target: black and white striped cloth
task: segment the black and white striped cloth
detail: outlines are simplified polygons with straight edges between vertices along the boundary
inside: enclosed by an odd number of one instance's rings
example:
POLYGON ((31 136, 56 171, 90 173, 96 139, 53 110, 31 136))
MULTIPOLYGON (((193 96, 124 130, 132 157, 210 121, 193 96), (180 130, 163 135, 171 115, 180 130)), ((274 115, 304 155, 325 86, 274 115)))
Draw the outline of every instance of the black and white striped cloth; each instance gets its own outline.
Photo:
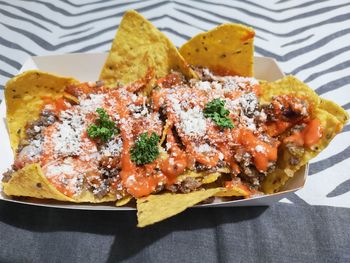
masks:
MULTIPOLYGON (((350 109, 350 26, 350 2, 346 0, 328 1, 324 0, 308 1, 286 0, 264 1, 252 0, 242 1, 238 0, 226 1, 195 0, 189 1, 176 0, 172 1, 143 0, 129 1, 107 0, 63 0, 59 1, 39 0, 0 0, 0 100, 3 96, 3 89, 7 80, 15 75, 28 56, 82 52, 106 52, 109 48, 117 27, 125 11, 133 8, 141 13, 167 35, 178 46, 196 34, 212 28, 221 23, 234 22, 250 25, 256 30, 255 50, 257 55, 272 57, 276 59, 286 74, 293 74, 307 83, 322 97, 333 100, 348 110, 350 109)), ((305 188, 299 191, 285 202, 294 202, 299 199, 310 205, 324 205, 350 208, 350 142, 349 137, 350 125, 347 125, 342 133, 337 136, 328 148, 312 161, 310 168, 310 174, 305 188)))

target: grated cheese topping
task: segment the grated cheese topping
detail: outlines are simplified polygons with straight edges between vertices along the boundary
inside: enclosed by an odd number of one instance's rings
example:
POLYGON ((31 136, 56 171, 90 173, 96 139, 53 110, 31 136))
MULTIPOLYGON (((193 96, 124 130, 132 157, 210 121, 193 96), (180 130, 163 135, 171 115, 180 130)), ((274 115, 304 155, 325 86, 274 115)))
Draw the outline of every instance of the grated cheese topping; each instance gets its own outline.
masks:
MULTIPOLYGON (((159 102, 161 110, 155 110, 147 97, 141 94, 135 94, 126 88, 120 87, 112 92, 101 90, 100 93, 85 94, 79 97, 79 104, 73 105, 66 103, 66 109, 61 111, 49 127, 34 126, 33 131, 44 134, 43 139, 31 141, 26 154, 31 158, 35 158, 45 152, 48 159, 43 164, 44 175, 50 180, 65 189, 65 194, 73 193, 76 197, 87 187, 96 195, 111 191, 118 197, 122 197, 121 192, 137 182, 137 174, 131 174, 121 183, 120 175, 123 146, 132 145, 141 133, 148 132, 154 132, 161 137, 164 126, 160 115, 166 115, 167 120, 176 131, 172 134, 179 140, 181 151, 196 155, 196 161, 211 168, 219 167, 228 163, 228 152, 238 145, 234 139, 234 129, 251 130, 253 135, 262 128, 261 123, 265 121, 267 117, 263 109, 259 108, 259 102, 252 86, 258 84, 257 79, 235 76, 215 76, 208 69, 203 69, 203 80, 192 79, 188 83, 184 82, 162 90, 159 102), (97 142, 88 137, 86 130, 98 117, 96 108, 104 108, 108 115, 117 125, 123 135, 115 135, 107 142, 97 142), (204 117, 204 108, 214 99, 219 99, 225 102, 224 106, 229 112, 228 116, 234 125, 233 129, 219 127, 214 120, 204 117), (213 165, 208 164, 207 160, 215 160, 213 165)), ((183 157, 181 152, 171 150, 177 142, 165 142, 165 150, 171 152, 168 160, 170 166, 176 165, 178 158, 183 157)), ((251 153, 243 152, 241 154, 229 153, 233 159, 240 160, 249 167, 253 159, 251 153)), ((266 149, 261 145, 248 148, 257 153, 266 153, 266 149)), ((44 108, 54 110, 50 105, 44 108)), ((165 184, 162 180, 159 185, 165 184)), ((157 166, 158 172, 162 170, 157 166)))
POLYGON ((53 140, 54 144, 54 153, 61 156, 68 156, 73 155, 77 156, 83 153, 81 148, 83 143, 82 138, 82 134, 84 131, 84 121, 83 116, 77 114, 77 112, 68 110, 61 113, 59 118, 61 122, 55 123, 56 130, 53 134, 51 139, 53 140))
POLYGON ((105 144, 101 146, 100 152, 105 156, 116 156, 120 155, 121 151, 122 151, 123 143, 120 137, 116 137, 118 138, 112 139, 105 144))
POLYGON ((214 151, 213 150, 212 146, 211 148, 209 144, 205 143, 206 144, 202 144, 197 147, 196 146, 196 151, 202 153, 214 151))
POLYGON ((206 132, 206 130, 207 122, 202 110, 197 106, 195 106, 195 107, 186 111, 183 111, 179 112, 180 121, 181 122, 176 125, 188 136, 193 137, 204 136, 206 132))

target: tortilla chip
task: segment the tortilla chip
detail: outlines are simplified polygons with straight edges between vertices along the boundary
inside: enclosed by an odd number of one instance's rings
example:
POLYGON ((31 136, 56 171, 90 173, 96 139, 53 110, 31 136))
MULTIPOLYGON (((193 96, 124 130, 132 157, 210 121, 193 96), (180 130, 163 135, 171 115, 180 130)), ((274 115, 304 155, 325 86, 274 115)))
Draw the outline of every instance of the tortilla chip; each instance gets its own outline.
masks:
POLYGON ((124 84, 136 81, 144 77, 149 68, 154 68, 154 80, 167 75, 172 70, 176 70, 181 72, 187 77, 191 78, 197 77, 175 47, 167 37, 142 16, 134 10, 126 12, 120 24, 108 56, 99 78, 104 81, 109 86, 115 86, 118 81, 124 84))
POLYGON ((115 195, 110 193, 106 195, 101 198, 96 197, 94 194, 86 189, 78 196, 75 196, 73 197, 75 201, 76 202, 81 203, 85 202, 92 203, 99 203, 116 201, 117 199, 115 195))
POLYGON ((176 183, 180 183, 186 179, 186 178, 191 177, 195 179, 201 183, 202 184, 209 184, 215 182, 221 175, 221 173, 217 172, 208 173, 204 172, 200 172, 192 171, 189 170, 180 175, 176 178, 176 183))
POLYGON ((288 176, 283 169, 277 168, 271 173, 269 173, 262 183, 262 191, 266 194, 272 194, 279 191, 286 183, 291 177, 288 176))
POLYGON ((255 32, 252 28, 238 24, 223 24, 207 32, 199 34, 194 37, 187 42, 180 48, 180 52, 187 62, 192 65, 206 67, 215 73, 221 75, 237 75, 251 77, 254 75, 253 63, 254 61, 254 46, 253 44, 255 32))
POLYGON ((30 70, 18 75, 7 82, 5 89, 5 97, 7 112, 7 117, 6 119, 9 132, 11 146, 14 152, 16 152, 20 139, 25 138, 25 124, 38 118, 41 110, 41 106, 43 103, 42 97, 48 97, 57 98, 62 96, 66 85, 78 83, 78 81, 72 78, 68 78, 59 76, 36 70, 30 70))
POLYGON ((8 182, 3 182, 3 189, 5 194, 11 196, 21 196, 32 197, 42 199, 52 199, 62 201, 66 201, 78 203, 86 202, 93 203, 99 203, 112 201, 116 201, 116 196, 111 194, 107 195, 102 198, 98 198, 91 192, 85 191, 80 195, 76 197, 71 198, 65 195, 56 189, 54 185, 46 178, 39 164, 34 163, 28 165, 14 173, 11 178, 8 182))
POLYGON ((158 222, 175 215, 196 204, 212 196, 221 190, 221 188, 214 188, 212 189, 201 190, 185 194, 180 194, 166 193, 148 196, 143 198, 137 199, 137 207, 138 227, 144 227, 158 222))
POLYGON ((277 169, 267 175, 265 179, 262 184, 262 188, 264 193, 268 194, 273 193, 279 190, 290 178, 294 176, 295 172, 299 170, 302 166, 309 162, 312 158, 316 157, 321 151, 325 149, 336 134, 340 132, 344 124, 339 121, 336 117, 324 110, 320 109, 316 109, 314 113, 313 118, 318 118, 320 121, 322 129, 322 136, 318 142, 310 148, 305 148, 305 151, 303 155, 299 157, 301 161, 296 165, 291 165, 289 161, 292 156, 282 143, 281 147, 280 145, 279 157, 277 165, 277 169))
POLYGON ((290 95, 306 99, 314 110, 319 105, 320 101, 320 97, 309 87, 304 83, 293 76, 289 75, 282 78, 274 82, 264 82, 260 83, 261 89, 261 96, 259 96, 260 103, 264 104, 272 101, 274 96, 283 95, 290 95))
POLYGON ((176 179, 176 182, 179 183, 186 179, 187 177, 198 178, 205 176, 205 173, 199 172, 189 170, 185 171, 183 174, 179 175, 176 179))
POLYGON ((319 108, 324 110, 336 117, 339 121, 345 125, 345 124, 349 119, 349 114, 340 106, 332 101, 322 98, 320 103, 319 108))
POLYGON ((217 172, 213 173, 210 173, 204 176, 201 181, 202 184, 209 184, 214 182, 218 180, 217 179, 221 176, 221 173, 217 172))
POLYGON ((228 197, 232 196, 243 197, 248 197, 250 196, 250 192, 247 186, 246 186, 242 184, 241 185, 237 184, 232 187, 228 188, 226 188, 223 190, 215 194, 215 196, 220 197, 228 197))
POLYGON ((306 99, 312 107, 312 118, 317 118, 320 120, 323 131, 323 135, 319 142, 309 149, 305 147, 305 151, 303 155, 298 157, 301 161, 296 165, 291 165, 289 160, 292 156, 283 144, 279 148, 279 156, 276 169, 266 177, 262 185, 263 191, 268 194, 278 191, 299 169, 313 158, 317 156, 322 150, 326 148, 335 135, 340 132, 349 117, 346 111, 336 104, 332 102, 321 98, 310 88, 304 83, 293 76, 287 76, 274 82, 262 82, 261 85, 262 96, 260 98, 260 103, 268 103, 272 101, 274 96, 285 94, 290 94, 294 96, 306 99))
POLYGON ((41 199, 53 199, 62 201, 66 201, 75 202, 75 200, 68 197, 63 194, 56 189, 48 180, 44 175, 39 164, 29 164, 20 170, 16 171, 8 182, 3 182, 3 190, 6 195, 13 196, 20 196, 33 197, 41 199))
POLYGON ((123 206, 129 203, 133 198, 131 195, 126 195, 128 196, 125 196, 122 198, 118 200, 117 199, 116 205, 117 207, 122 206, 123 206))
POLYGON ((305 165, 308 161, 315 157, 322 151, 326 148, 332 139, 341 131, 343 127, 343 123, 339 122, 337 118, 325 111, 317 108, 313 117, 319 119, 321 124, 322 130, 322 136, 320 140, 314 145, 309 149, 305 149, 305 153, 302 158, 301 162, 297 165, 290 167, 289 162, 285 169, 286 173, 289 170, 294 172, 298 170, 301 166, 305 165))

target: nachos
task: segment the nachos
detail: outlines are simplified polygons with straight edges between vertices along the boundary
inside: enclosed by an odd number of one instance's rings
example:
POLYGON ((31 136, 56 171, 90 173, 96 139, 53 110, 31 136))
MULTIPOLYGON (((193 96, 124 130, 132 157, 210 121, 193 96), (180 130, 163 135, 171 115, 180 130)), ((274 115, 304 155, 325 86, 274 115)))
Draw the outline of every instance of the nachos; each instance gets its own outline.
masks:
POLYGON ((35 70, 20 74, 7 83, 5 92, 7 111, 7 123, 15 161, 11 169, 4 173, 2 181, 4 193, 10 196, 23 196, 79 203, 86 202, 93 203, 112 202, 118 206, 136 203, 140 228, 176 214, 200 202, 209 202, 214 198, 240 199, 277 192, 304 165, 326 147, 334 136, 341 131, 348 118, 347 113, 335 103, 319 98, 315 92, 293 76, 289 76, 274 82, 265 82, 253 78, 253 29, 240 25, 226 24, 194 37, 177 50, 166 36, 135 11, 128 11, 123 19, 98 81, 81 83, 73 78, 62 77, 35 70))

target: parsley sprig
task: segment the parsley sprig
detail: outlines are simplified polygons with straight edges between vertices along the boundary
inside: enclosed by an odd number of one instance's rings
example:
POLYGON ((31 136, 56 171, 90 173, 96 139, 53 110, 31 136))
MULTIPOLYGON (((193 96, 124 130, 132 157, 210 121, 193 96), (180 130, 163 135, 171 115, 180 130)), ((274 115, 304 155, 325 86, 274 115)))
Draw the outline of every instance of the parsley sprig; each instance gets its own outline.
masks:
POLYGON ((151 136, 149 138, 147 132, 143 133, 142 133, 136 141, 134 146, 132 147, 130 151, 131 155, 131 160, 137 164, 138 165, 142 165, 146 164, 151 163, 156 160, 159 155, 158 143, 160 138, 159 137, 155 132, 152 132, 151 136))
POLYGON ((103 142, 107 142, 114 134, 118 134, 119 133, 119 129, 117 128, 115 123, 111 120, 109 116, 104 109, 100 108, 97 108, 96 111, 98 113, 99 117, 100 118, 96 119, 95 124, 92 124, 88 127, 87 132, 88 136, 93 139, 99 139, 103 141, 103 142))
POLYGON ((204 110, 204 115, 206 118, 210 118, 219 126, 223 128, 233 128, 234 126, 233 122, 232 121, 228 116, 229 115, 229 111, 224 107, 225 105, 225 101, 220 99, 215 99, 210 102, 206 104, 206 106, 204 110))

